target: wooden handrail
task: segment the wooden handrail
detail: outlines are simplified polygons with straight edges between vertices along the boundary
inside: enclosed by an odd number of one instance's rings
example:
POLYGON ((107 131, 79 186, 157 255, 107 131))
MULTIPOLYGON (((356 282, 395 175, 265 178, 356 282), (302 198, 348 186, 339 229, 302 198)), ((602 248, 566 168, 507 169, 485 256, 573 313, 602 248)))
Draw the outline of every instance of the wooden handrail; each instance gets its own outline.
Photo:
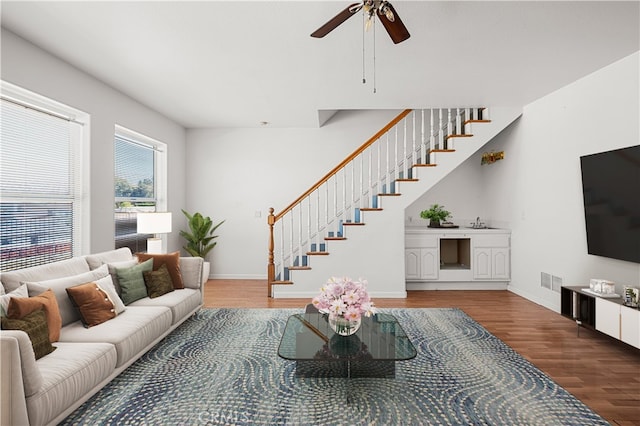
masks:
POLYGON ((373 136, 335 167, 321 179, 300 196, 283 210, 274 216, 273 222, 275 223, 304 199, 317 189, 361 153, 392 128, 412 111, 412 109, 406 109, 397 116, 373 136))

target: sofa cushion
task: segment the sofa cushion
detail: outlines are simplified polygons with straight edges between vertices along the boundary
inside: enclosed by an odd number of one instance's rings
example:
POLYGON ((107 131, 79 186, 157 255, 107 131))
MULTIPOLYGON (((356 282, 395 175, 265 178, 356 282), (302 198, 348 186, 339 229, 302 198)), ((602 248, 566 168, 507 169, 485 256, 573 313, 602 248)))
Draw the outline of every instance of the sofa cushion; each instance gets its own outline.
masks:
POLYGON ((191 312, 192 312, 202 305, 202 298, 200 290, 184 288, 186 289, 176 290, 156 298, 144 298, 133 303, 128 307, 136 307, 165 306, 171 309, 172 317, 172 324, 176 324, 178 321, 182 320, 191 312))
POLYGON ((75 257, 70 259, 13 271, 2 273, 0 278, 4 286, 6 291, 12 291, 19 287, 22 282, 31 282, 73 276, 90 271, 88 264, 82 257, 75 257))
POLYGON ((29 336, 36 360, 41 358, 55 350, 49 339, 49 329, 47 325, 47 319, 44 309, 40 308, 20 318, 13 318, 1 317, 1 326, 3 330, 20 330, 25 332, 29 336))
POLYGON ((172 280, 173 286, 176 289, 180 289, 184 288, 184 284, 180 268, 180 253, 178 251, 168 254, 160 254, 136 253, 136 255, 141 262, 145 261, 149 259, 153 259, 153 271, 157 270, 164 264, 167 268, 172 280))
POLYGON ((16 289, 6 294, 0 295, 0 316, 6 316, 7 311, 10 299, 16 297, 20 298, 24 298, 28 297, 28 293, 27 286, 24 284, 16 289))
POLYGON ((58 342, 56 351, 41 359, 36 362, 38 368, 41 372, 44 381, 38 392, 27 398, 27 407, 30 423, 34 425, 44 425, 49 423, 74 403, 84 397, 112 374, 115 368, 117 356, 115 348, 112 344, 104 343, 68 343, 58 342))
POLYGON ((26 298, 13 298, 10 300, 7 312, 7 318, 20 319, 37 310, 42 309, 46 316, 48 331, 49 341, 54 342, 58 341, 62 324, 62 321, 56 297, 54 293, 50 288, 38 295, 26 298))
POLYGON ((115 367, 119 367, 131 359, 153 342, 167 332, 171 325, 172 317, 170 309, 166 307, 134 307, 128 306, 126 311, 107 322, 87 329, 79 321, 62 328, 60 342, 105 342, 113 344, 116 348, 117 356, 117 363, 115 367))
POLYGON ((147 289, 148 298, 155 298, 170 292, 174 291, 174 289, 171 278, 167 269, 166 264, 163 264, 157 271, 146 271, 143 273, 145 285, 147 289))
POLYGON ((93 282, 67 288, 66 290, 74 305, 78 309, 83 325, 88 328, 108 321, 116 316, 115 306, 107 293, 97 283, 93 282))
POLYGON ((127 246, 122 248, 95 254, 87 255, 83 257, 91 270, 96 269, 105 264, 123 261, 131 260, 133 256, 131 251, 127 246))
POLYGON ((49 288, 52 289, 56 297, 59 308, 63 327, 80 319, 79 314, 73 305, 66 292, 66 288, 81 284, 95 281, 108 275, 108 269, 106 265, 95 270, 76 275, 49 280, 33 282, 26 282, 30 295, 38 294, 49 288))

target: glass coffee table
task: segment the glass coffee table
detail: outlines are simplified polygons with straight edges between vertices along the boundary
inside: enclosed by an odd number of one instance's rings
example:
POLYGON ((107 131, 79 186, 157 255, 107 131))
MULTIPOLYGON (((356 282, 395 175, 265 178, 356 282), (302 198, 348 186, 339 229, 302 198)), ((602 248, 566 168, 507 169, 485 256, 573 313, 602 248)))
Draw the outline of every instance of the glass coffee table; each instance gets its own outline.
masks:
POLYGON ((395 363, 416 357, 417 351, 394 316, 389 314, 381 313, 362 318, 360 330, 350 336, 340 336, 329 327, 327 314, 315 313, 294 314, 288 318, 278 350, 278 355, 282 358, 296 362, 296 377, 395 377, 395 363))

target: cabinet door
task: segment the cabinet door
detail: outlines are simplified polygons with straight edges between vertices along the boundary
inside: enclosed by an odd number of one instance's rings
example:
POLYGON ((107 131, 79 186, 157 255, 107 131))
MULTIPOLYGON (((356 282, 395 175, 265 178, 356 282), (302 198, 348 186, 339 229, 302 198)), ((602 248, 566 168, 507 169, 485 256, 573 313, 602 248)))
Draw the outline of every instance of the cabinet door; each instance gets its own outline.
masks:
POLYGON ((492 266, 492 274, 491 278, 496 279, 510 279, 510 252, 508 248, 491 248, 492 266))
POLYGON ((595 316, 596 318, 595 325, 596 329, 617 339, 620 339, 620 305, 616 303, 597 297, 596 298, 595 310, 596 310, 595 316))
POLYGON ((420 268, 421 272, 420 277, 426 280, 437 280, 439 276, 439 267, 438 252, 438 248, 421 248, 420 251, 421 260, 420 258, 420 268))
POLYGON ((473 259, 473 278, 479 280, 484 280, 492 278, 492 272, 491 268, 492 264, 491 255, 491 248, 475 248, 473 251, 474 254, 473 259))
POLYGON ((417 248, 410 249, 405 249, 405 280, 416 280, 420 279, 421 273, 420 267, 421 257, 420 253, 421 249, 417 248))
POLYGON ((621 306, 621 325, 620 336, 621 340, 635 347, 640 348, 640 310, 629 308, 630 307, 621 306))

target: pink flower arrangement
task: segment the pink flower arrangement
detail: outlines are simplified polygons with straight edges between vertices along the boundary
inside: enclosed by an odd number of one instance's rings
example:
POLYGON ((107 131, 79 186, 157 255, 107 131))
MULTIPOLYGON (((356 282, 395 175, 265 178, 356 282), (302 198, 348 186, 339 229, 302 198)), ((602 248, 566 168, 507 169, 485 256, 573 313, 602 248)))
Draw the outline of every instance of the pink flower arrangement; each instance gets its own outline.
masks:
POLYGON ((320 312, 329 314, 330 318, 342 317, 351 322, 359 321, 362 315, 368 317, 375 313, 374 303, 370 299, 366 287, 368 282, 361 278, 357 281, 353 281, 351 278, 345 277, 341 278, 331 277, 327 282, 320 290, 320 294, 313 299, 312 303, 320 312))

